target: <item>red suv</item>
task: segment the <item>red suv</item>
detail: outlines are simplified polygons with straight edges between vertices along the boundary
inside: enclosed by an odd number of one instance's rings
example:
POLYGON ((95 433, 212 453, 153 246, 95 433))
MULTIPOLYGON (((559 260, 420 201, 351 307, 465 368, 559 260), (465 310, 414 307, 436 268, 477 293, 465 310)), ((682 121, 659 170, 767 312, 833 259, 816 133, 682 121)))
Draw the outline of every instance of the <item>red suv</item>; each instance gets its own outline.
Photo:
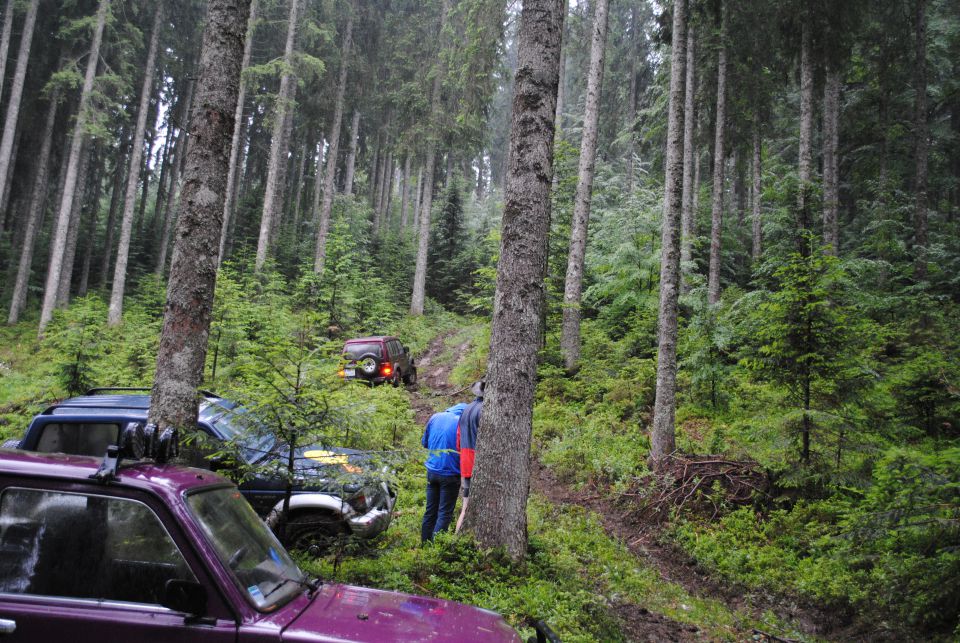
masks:
POLYGON ((402 345, 398 337, 388 336, 372 336, 347 340, 344 347, 342 356, 343 360, 339 375, 346 380, 354 379, 368 382, 372 385, 389 382, 397 387, 401 381, 408 386, 417 382, 417 371, 408 348, 402 345))

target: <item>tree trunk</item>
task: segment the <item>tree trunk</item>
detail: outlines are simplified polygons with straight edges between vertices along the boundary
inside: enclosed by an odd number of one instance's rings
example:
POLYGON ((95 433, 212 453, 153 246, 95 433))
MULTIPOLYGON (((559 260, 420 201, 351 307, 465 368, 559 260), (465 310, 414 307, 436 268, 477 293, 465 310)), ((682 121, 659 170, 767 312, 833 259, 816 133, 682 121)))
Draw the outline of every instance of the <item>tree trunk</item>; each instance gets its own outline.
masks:
POLYGON ((99 60, 102 38, 110 5, 110 0, 99 0, 93 36, 87 62, 80 100, 68 155, 68 159, 64 189, 59 204, 57 221, 53 229, 51 248, 51 260, 49 264, 39 325, 38 335, 42 338, 44 330, 51 320, 56 300, 70 220, 70 215, 77 183, 80 155, 86 136, 87 119, 94 81, 99 60))
MULTIPOLYGON (((427 148, 424 175, 423 202, 421 207, 419 219, 417 252, 411 302, 410 315, 423 315, 425 300, 425 286, 429 243, 432 200, 438 135, 437 129, 441 106, 441 92, 442 78, 445 74, 445 68, 438 55, 431 94, 430 129, 426 142, 427 148)), ((450 7, 450 0, 442 0, 440 22, 438 33, 439 45, 439 52, 442 52, 448 12, 450 7)), ((538 4, 546 6, 553 3, 546 0, 540 0, 538 4)), ((555 88, 551 102, 555 111, 555 88)), ((559 53, 559 39, 556 45, 559 53)), ((551 121, 556 116, 552 112, 551 121)), ((551 123, 551 135, 553 130, 551 123)))
POLYGON ((277 177, 277 204, 271 222, 271 229, 269 233, 270 247, 267 252, 272 251, 278 240, 285 213, 285 204, 287 200, 287 180, 289 165, 289 152, 292 140, 294 116, 293 109, 289 109, 285 116, 282 141, 280 147, 283 152, 277 177))
POLYGON ((752 259, 755 266, 760 262, 762 255, 762 226, 761 209, 762 145, 759 122, 755 122, 753 136, 752 215, 752 259))
POLYGON ((401 232, 406 230, 408 222, 408 211, 409 185, 411 177, 411 155, 408 151, 405 156, 402 175, 402 189, 400 199, 400 228, 401 232))
POLYGON ((224 221, 219 246, 217 266, 221 265, 225 255, 227 237, 236 203, 235 197, 236 193, 234 187, 238 177, 241 148, 241 138, 244 126, 243 116, 246 91, 246 84, 242 80, 242 71, 249 67, 251 62, 253 40, 259 0, 250 0, 250 11, 241 66, 241 80, 234 120, 227 183, 227 188, 224 209, 224 221))
POLYGON ((713 304, 719 303, 720 295, 721 243, 722 231, 725 156, 724 152, 725 139, 727 62, 727 17, 728 9, 724 0, 721 7, 721 28, 718 58, 715 136, 711 216, 711 236, 708 281, 708 303, 713 304))
POLYGON ((95 143, 91 141, 85 145, 81 155, 78 173, 80 178, 79 183, 74 193, 74 199, 71 211, 66 243, 64 249, 60 280, 57 288, 56 307, 65 308, 68 304, 72 282, 74 263, 86 192, 90 179, 88 171, 90 157, 94 152, 95 143))
POLYGON ((639 39, 636 32, 637 26, 636 15, 637 9, 636 4, 631 4, 630 13, 630 28, 632 53, 629 65, 629 85, 627 101, 627 127, 628 139, 627 143, 626 186, 627 194, 631 194, 633 190, 635 169, 634 165, 635 147, 635 130, 637 103, 637 79, 636 64, 639 58, 639 39))
POLYGON ((561 347, 567 372, 576 371, 580 354, 580 340, 581 306, 584 266, 596 155, 600 100, 602 85, 608 17, 608 0, 595 0, 590 62, 588 74, 585 104, 584 122, 578 170, 578 180, 575 198, 565 283, 562 317, 561 347))
POLYGON ((138 110, 138 117, 131 149, 130 160, 121 223, 121 227, 108 313, 108 325, 117 326, 122 322, 123 300, 132 232, 135 202, 141 163, 147 118, 150 111, 150 97, 152 92, 161 27, 162 11, 163 4, 158 2, 155 8, 152 28, 138 110))
POLYGON ((306 168, 312 147, 312 143, 308 141, 300 145, 299 162, 299 166, 297 176, 294 187, 294 195, 292 213, 292 227, 295 237, 298 237, 303 193, 303 187, 305 180, 306 172, 306 168))
POLYGON ((247 29, 250 0, 210 0, 207 15, 196 90, 196 108, 191 110, 189 147, 185 164, 182 196, 183 210, 178 220, 162 331, 160 339, 149 420, 163 430, 168 427, 185 432, 195 430, 198 413, 197 389, 201 382, 206 352, 217 270, 217 260, 225 197, 228 189, 227 178, 245 35, 247 29))
POLYGON ((323 132, 320 132, 319 141, 317 154, 315 168, 311 210, 312 214, 311 220, 313 224, 314 232, 318 227, 323 181, 324 154, 325 144, 325 137, 323 132))
POLYGON ((59 92, 55 91, 50 98, 44 125, 42 140, 30 201, 22 247, 8 319, 8 324, 16 324, 25 306, 37 234, 41 227, 41 222, 45 208, 51 151, 59 97, 59 92))
POLYGON ((914 215, 914 276, 917 281, 924 281, 927 276, 928 215, 928 170, 929 130, 927 108, 927 86, 926 53, 927 33, 926 0, 916 0, 915 22, 915 55, 914 78, 915 102, 914 117, 915 155, 914 215))
MULTIPOLYGON (((17 62, 4 124, 2 138, 0 138, 0 178, 4 181, 1 190, 5 195, 8 191, 13 160, 12 155, 19 117, 20 107, 25 82, 33 35, 39 4, 39 0, 31 0, 24 21, 17 62)), ((0 85, 3 79, 3 70, 0 66, 0 85)))
MULTIPOLYGON (((686 47, 686 1, 678 0, 674 3, 666 168, 662 237, 656 390, 651 440, 650 461, 656 469, 675 451, 675 407, 677 362, 678 306, 680 283, 680 221, 682 208, 684 161, 683 157, 686 47)), ((718 104, 718 131, 722 122, 718 104)), ((721 44, 721 57, 725 50, 721 44)), ((718 145, 722 150, 722 139, 718 145)))
POLYGON ((188 120, 192 111, 195 81, 189 80, 184 101, 184 117, 175 147, 175 153, 174 166, 167 198, 165 203, 162 224, 154 270, 155 274, 159 276, 163 274, 166 265, 171 233, 174 225, 178 218, 181 205, 181 198, 180 194, 181 184, 180 177, 183 171, 188 151, 189 141, 187 137, 189 124, 188 120))
POLYGON ((394 153, 392 152, 388 155, 387 164, 387 172, 385 177, 384 190, 384 196, 382 202, 382 219, 384 223, 384 228, 389 230, 392 218, 392 200, 394 188, 394 183, 396 171, 394 153))
POLYGON ((823 234, 828 253, 836 256, 839 251, 838 207, 839 201, 839 167, 838 150, 839 128, 839 103, 841 82, 839 69, 834 64, 827 64, 824 92, 823 142, 823 234))
POLYGON ((812 41, 811 28, 806 20, 802 24, 801 45, 801 58, 800 121, 798 173, 799 182, 798 205, 799 220, 798 227, 801 231, 810 229, 810 222, 806 216, 807 207, 811 191, 812 169, 813 103, 814 84, 812 54, 812 41))
POLYGON ((463 527, 473 532, 482 548, 503 547, 511 558, 519 562, 527 553, 526 507, 529 490, 530 447, 541 311, 544 304, 543 266, 546 262, 550 217, 556 102, 565 0, 527 0, 522 6, 518 36, 518 58, 513 105, 508 170, 504 192, 501 250, 494 303, 484 412, 478 440, 472 490, 463 527))
POLYGON ((12 29, 13 25, 16 0, 7 0, 3 21, 2 34, 0 34, 0 98, 2 98, 3 82, 5 78, 6 65, 8 60, 9 51, 12 38, 12 29))
POLYGON ((121 133, 114 169, 114 173, 108 217, 106 225, 106 238, 104 244, 104 251, 100 268, 99 286, 100 290, 105 290, 107 285, 113 250, 113 244, 117 211, 120 203, 120 196, 125 184, 124 169, 127 165, 127 152, 130 142, 124 129, 121 133))
POLYGON ((102 186, 102 173, 105 164, 101 160, 93 175, 93 194, 88 201, 89 211, 87 218, 87 228, 85 232, 85 247, 83 261, 81 269, 81 276, 77 292, 79 298, 87 295, 93 254, 96 246, 97 226, 99 221, 100 205, 102 186))
POLYGON ((157 182, 157 187, 152 219, 148 227, 150 240, 156 240, 159 236, 159 230, 167 191, 167 185, 172 163, 173 145, 176 138, 174 126, 174 118, 172 114, 168 115, 166 131, 163 146, 159 153, 159 161, 160 171, 157 182))
POLYGON ((353 187, 355 167, 357 152, 360 118, 360 112, 356 108, 353 113, 350 131, 350 141, 348 154, 346 164, 344 186, 344 194, 351 195, 353 191, 353 187))
POLYGON ((422 165, 418 167, 418 172, 416 184, 414 188, 413 219, 412 229, 415 231, 419 231, 419 221, 421 206, 424 169, 422 165))
POLYGON ((378 179, 379 163, 382 134, 378 132, 374 149, 373 156, 370 167, 369 186, 370 193, 369 198, 370 204, 375 213, 379 206, 376 201, 378 194, 378 189, 379 184, 378 179))
POLYGON ((334 195, 334 183, 339 147, 339 143, 348 66, 352 41, 352 34, 354 19, 359 10, 357 0, 352 0, 350 11, 347 21, 341 53, 341 60, 330 140, 330 146, 327 154, 324 181, 324 190, 316 241, 314 271, 319 274, 323 272, 326 250, 326 240, 328 235, 334 195))
POLYGON ((293 74, 293 54, 301 0, 290 0, 290 5, 284 54, 284 67, 275 107, 269 160, 255 264, 255 270, 259 272, 265 264, 272 242, 271 235, 275 220, 282 205, 283 170, 286 166, 288 149, 285 145, 286 116, 291 109, 291 104, 296 93, 296 80, 293 74))
MULTIPOLYGON (((681 228, 681 242, 680 259, 682 276, 688 274, 691 265, 695 215, 694 206, 694 194, 699 188, 694 176, 694 166, 696 162, 696 156, 694 152, 695 117, 695 29, 691 26, 687 32, 686 51, 683 151, 683 172, 681 228)), ((681 279, 681 290, 687 289, 686 283, 681 279)))

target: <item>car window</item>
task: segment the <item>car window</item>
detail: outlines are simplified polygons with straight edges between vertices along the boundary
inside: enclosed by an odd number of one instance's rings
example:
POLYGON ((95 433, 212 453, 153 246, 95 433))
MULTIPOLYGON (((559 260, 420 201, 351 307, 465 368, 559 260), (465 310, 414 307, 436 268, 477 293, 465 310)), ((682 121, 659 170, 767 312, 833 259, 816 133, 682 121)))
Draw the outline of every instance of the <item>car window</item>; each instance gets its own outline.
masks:
POLYGON ((347 343, 344 348, 344 358, 356 360, 367 354, 372 354, 378 358, 382 357, 381 346, 380 342, 360 342, 356 343, 347 343))
POLYGON ((119 423, 66 422, 62 423, 52 423, 44 425, 36 449, 41 452, 58 452, 77 455, 103 455, 108 445, 117 443, 120 427, 119 423))
POLYGON ((276 442, 276 438, 264 424, 253 414, 247 408, 239 406, 229 409, 224 408, 217 405, 211 405, 214 409, 221 408, 223 412, 211 422, 224 439, 235 442, 240 448, 243 456, 248 463, 255 463, 267 456, 273 448, 276 442))
POLYGON ((146 505, 133 500, 100 496, 14 488, 8 488, 0 498, 0 592, 161 604, 166 582, 171 579, 196 580, 177 547, 155 513, 146 505))

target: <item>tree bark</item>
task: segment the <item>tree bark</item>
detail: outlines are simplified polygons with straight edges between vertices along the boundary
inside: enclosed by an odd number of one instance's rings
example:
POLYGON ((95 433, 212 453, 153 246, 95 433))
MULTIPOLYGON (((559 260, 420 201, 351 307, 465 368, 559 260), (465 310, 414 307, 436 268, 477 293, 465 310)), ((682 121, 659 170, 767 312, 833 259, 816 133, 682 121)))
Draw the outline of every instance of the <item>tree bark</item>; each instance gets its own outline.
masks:
POLYGON ((926 61, 927 33, 926 0, 916 0, 915 17, 915 53, 914 76, 915 103, 914 114, 915 160, 914 209, 914 276, 917 281, 924 281, 927 276, 928 216, 928 170, 929 130, 927 108, 927 78, 926 61))
POLYGON ((292 229, 295 236, 299 236, 299 226, 301 218, 301 210, 303 195, 303 187, 305 180, 307 163, 312 149, 312 142, 308 141, 303 143, 300 147, 298 170, 294 186, 294 195, 292 213, 292 229))
POLYGON ((578 181, 576 190, 567 265, 562 316, 561 348, 568 373, 575 371, 579 361, 582 288, 596 155, 599 115, 599 105, 601 97, 608 17, 608 0, 595 0, 590 61, 587 83, 584 120, 578 171, 578 181))
POLYGON ((158 2, 155 8, 152 28, 138 110, 138 117, 131 149, 130 159, 118 247, 108 313, 108 325, 117 326, 122 322, 123 300, 132 232, 135 203, 143 151, 144 136, 150 109, 150 97, 153 90, 153 86, 161 25, 163 3, 158 2))
POLYGON ((274 114, 270 152, 261 221, 255 264, 255 270, 259 272, 265 264, 272 242, 271 235, 281 204, 283 192, 282 186, 283 182, 282 174, 286 166, 288 148, 285 145, 286 116, 290 110, 296 91, 296 83, 292 70, 294 47, 301 0, 290 0, 290 5, 284 54, 284 71, 281 78, 274 114))
POLYGON ((824 91, 823 141, 823 235, 828 254, 839 255, 839 230, 838 217, 839 195, 839 165, 838 152, 839 130, 839 105, 841 82, 839 69, 833 64, 827 64, 824 91))
POLYGON ((466 510, 464 528, 473 532, 482 548, 503 547, 513 560, 521 560, 527 552, 526 507, 529 490, 530 447, 541 311, 544 304, 543 266, 546 262, 550 217, 554 134, 564 0, 528 0, 523 3, 518 36, 518 58, 513 105, 508 170, 504 192, 501 251, 494 302, 484 411, 478 440, 471 498, 466 510))
POLYGON ((422 192, 424 169, 422 165, 418 167, 417 181, 414 190, 413 217, 413 222, 412 229, 415 231, 419 231, 419 221, 422 199, 422 192))
POLYGON ((400 199, 400 230, 405 231, 408 224, 408 211, 409 185, 411 177, 411 155, 408 151, 405 155, 402 176, 402 189, 400 199))
POLYGON ((762 176, 762 143, 759 122, 755 122, 753 134, 752 195, 752 261, 756 267, 762 257, 761 182, 762 176))
MULTIPOLYGON (((680 284, 680 221, 682 208, 684 161, 683 157, 686 45, 686 1, 678 0, 674 3, 666 168, 665 175, 664 218, 662 228, 657 374, 653 423, 651 431, 650 461, 656 469, 675 451, 676 359, 678 324, 678 303, 680 284)), ((722 121, 718 114, 718 130, 722 121)))
POLYGON ((719 303, 720 295, 721 243, 722 233, 725 156, 726 87, 727 77, 727 3, 723 0, 721 8, 721 27, 718 57, 715 138, 711 217, 711 236, 708 281, 708 303, 713 304, 719 303))
POLYGON ((805 20, 802 25, 801 44, 801 57, 800 120, 798 174, 799 181, 798 204, 799 221, 798 226, 801 231, 810 229, 810 224, 806 212, 811 191, 812 169, 813 104, 814 83, 812 53, 812 37, 810 24, 805 20))
MULTIPOLYGON (((423 201, 421 206, 419 219, 417 252, 410 310, 411 315, 423 315, 425 301, 425 285, 429 244, 432 198, 438 137, 437 129, 441 104, 441 92, 442 78, 445 74, 445 68, 438 55, 438 61, 434 66, 429 125, 431 130, 427 137, 424 176, 423 201)), ((442 51, 447 18, 450 6, 450 0, 442 0, 440 22, 438 33, 439 49, 438 54, 442 51)), ((555 107, 555 89, 553 102, 555 107)), ((557 47, 559 51, 559 41, 557 47)))
POLYGON ((351 195, 353 191, 353 185, 359 133, 360 113, 356 108, 353 113, 350 131, 350 141, 348 154, 346 164, 344 186, 344 194, 351 195))
POLYGON ((194 104, 189 122, 191 143, 187 151, 181 197, 183 206, 177 225, 162 332, 160 339, 149 420, 162 430, 168 427, 182 431, 195 430, 198 413, 197 388, 201 382, 206 351, 217 271, 217 260, 225 197, 228 189, 227 178, 245 35, 247 29, 250 0, 210 0, 208 10, 194 104))
POLYGON ((80 100, 68 155, 68 160, 64 188, 59 205, 57 221, 53 229, 51 248, 51 260, 49 264, 39 325, 38 336, 42 338, 44 330, 51 320, 56 301, 70 220, 70 216, 78 177, 80 154, 86 137, 87 115, 98 64, 103 34, 110 5, 110 0, 99 0, 92 40, 87 62, 80 100))
POLYGON ((54 129, 59 99, 59 92, 54 92, 50 99, 45 121, 37 168, 32 189, 26 225, 8 319, 8 325, 17 323, 25 305, 37 234, 40 230, 47 193, 47 184, 54 129))
POLYGON ((120 197, 125 185, 124 169, 127 165, 127 152, 130 142, 124 129, 121 133, 114 169, 114 173, 108 217, 106 225, 106 238, 104 244, 104 252, 100 268, 99 288, 104 291, 107 285, 113 250, 113 244, 117 211, 119 207, 120 197))
MULTIPOLYGON (((694 172, 696 157, 694 151, 695 117, 695 29, 691 26, 687 32, 686 52, 683 151, 683 175, 681 227, 681 244, 680 257, 682 277, 688 274, 691 265, 695 215, 694 206, 694 194, 700 187, 695 181, 694 172)), ((686 283, 681 279, 681 290, 686 289, 686 283)))
POLYGON ((189 80, 184 101, 184 116, 175 146, 175 159, 167 198, 165 203, 157 254, 155 263, 154 272, 158 276, 162 275, 166 266, 171 233, 178 218, 181 204, 181 198, 180 194, 181 184, 180 178, 186 161, 189 143, 187 136, 190 116, 192 109, 195 81, 189 80))
MULTIPOLYGON (((3 181, 1 192, 6 194, 9 189, 13 158, 14 141, 16 137, 20 108, 36 19, 38 11, 39 0, 31 0, 24 19, 22 34, 18 52, 18 56, 0 144, 0 177, 3 181)), ((0 85, 3 79, 3 70, 0 66, 0 85)))
POLYGON ((81 267, 80 280, 77 291, 78 297, 85 297, 88 292, 89 279, 97 236, 96 232, 99 219, 102 184, 102 173, 105 163, 100 161, 92 176, 93 184, 93 194, 87 202, 89 209, 87 216, 87 227, 85 233, 85 241, 83 262, 81 267))
POLYGON ((68 306, 77 246, 83 210, 84 201, 90 178, 88 174, 89 161, 93 151, 94 144, 91 140, 84 147, 81 154, 78 173, 80 179, 74 194, 74 199, 71 211, 66 243, 64 249, 60 280, 57 287, 56 306, 62 308, 68 306))
POLYGON ((639 39, 637 35, 636 4, 632 3, 630 9, 630 32, 632 53, 630 57, 629 68, 629 85, 627 101, 628 106, 627 111, 627 121, 628 140, 627 144, 626 185, 627 194, 633 193, 635 169, 634 165, 635 147, 635 129, 637 105, 637 77, 636 64, 639 59, 639 39))
POLYGON ((359 12, 357 0, 353 0, 347 20, 341 54, 341 60, 333 120, 330 135, 330 147, 327 154, 324 181, 324 190, 316 241, 314 271, 319 274, 323 273, 326 251, 326 240, 328 235, 335 188, 334 183, 339 147, 339 143, 349 59, 352 40, 352 33, 355 15, 359 12))
POLYGON ((219 247, 217 264, 219 268, 224 258, 231 220, 236 203, 235 198, 236 193, 234 186, 237 181, 241 149, 241 138, 244 126, 243 116, 246 93, 246 84, 242 80, 242 72, 250 66, 254 31, 256 26, 257 14, 259 0, 250 0, 250 10, 241 65, 241 79, 236 110, 234 117, 234 129, 232 136, 231 148, 227 181, 227 188, 224 209, 224 220, 219 247))
POLYGON ((313 190, 312 189, 311 219, 314 229, 317 230, 319 221, 319 216, 322 192, 323 181, 324 151, 326 146, 325 141, 325 134, 320 132, 315 168, 313 190))
POLYGON ((0 98, 2 98, 3 92, 3 81, 5 78, 6 65, 8 60, 10 46, 12 38, 12 29, 13 25, 16 0, 7 0, 3 22, 2 33, 0 33, 0 98))

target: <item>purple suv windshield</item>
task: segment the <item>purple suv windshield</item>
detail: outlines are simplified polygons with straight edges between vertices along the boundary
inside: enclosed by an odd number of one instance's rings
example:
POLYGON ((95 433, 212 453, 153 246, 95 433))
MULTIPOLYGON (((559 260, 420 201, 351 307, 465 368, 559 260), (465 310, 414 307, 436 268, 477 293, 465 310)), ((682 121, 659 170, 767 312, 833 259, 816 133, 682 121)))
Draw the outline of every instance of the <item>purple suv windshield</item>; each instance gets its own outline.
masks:
POLYGON ((187 503, 221 561, 254 606, 261 611, 270 611, 284 604, 301 592, 305 584, 305 577, 276 538, 234 487, 222 487, 193 493, 187 496, 187 503))

